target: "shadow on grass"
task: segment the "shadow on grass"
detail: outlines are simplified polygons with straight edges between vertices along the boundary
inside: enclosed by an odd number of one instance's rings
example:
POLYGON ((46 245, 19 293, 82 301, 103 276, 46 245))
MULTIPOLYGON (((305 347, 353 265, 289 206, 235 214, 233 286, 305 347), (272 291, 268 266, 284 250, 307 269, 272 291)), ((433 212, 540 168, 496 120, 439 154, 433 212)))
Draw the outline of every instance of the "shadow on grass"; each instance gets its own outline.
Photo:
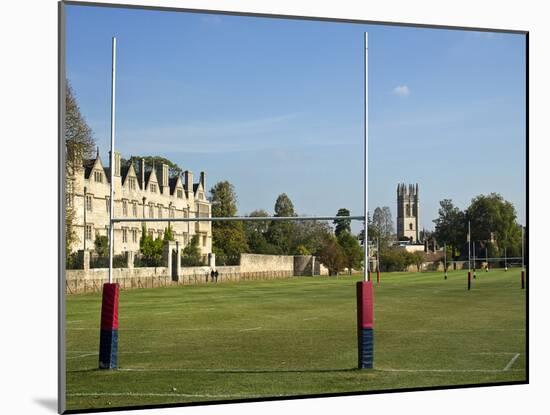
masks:
POLYGON ((57 413, 57 399, 53 398, 35 398, 34 401, 36 403, 52 412, 57 413))
MULTIPOLYGON (((355 368, 320 369, 233 369, 185 368, 118 368, 120 369, 110 370, 107 372, 121 372, 125 373, 132 372, 169 372, 208 373, 218 373, 237 374, 256 373, 262 374, 273 373, 329 373, 342 372, 367 371, 367 370, 355 368)), ((67 371, 69 373, 80 373, 101 372, 105 372, 105 370, 95 369, 83 369, 79 370, 67 371)))

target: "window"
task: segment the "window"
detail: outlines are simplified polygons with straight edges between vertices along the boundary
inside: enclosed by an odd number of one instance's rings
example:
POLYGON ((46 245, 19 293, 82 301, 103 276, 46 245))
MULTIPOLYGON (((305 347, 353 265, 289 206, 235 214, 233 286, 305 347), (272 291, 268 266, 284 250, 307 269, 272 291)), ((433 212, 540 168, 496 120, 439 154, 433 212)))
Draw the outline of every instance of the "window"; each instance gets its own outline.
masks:
POLYGON ((123 228, 122 231, 122 242, 124 243, 128 242, 127 228, 123 228))
POLYGON ((130 190, 135 190, 136 188, 136 179, 135 177, 132 177, 128 178, 128 186, 130 190))
POLYGON ((183 190, 181 189, 177 189, 177 198, 183 198, 183 190))
POLYGON ((205 235, 203 235, 202 238, 202 246, 205 247, 206 247, 207 240, 207 236, 205 235))
POLYGON ((66 186, 66 203, 67 207, 73 207, 74 197, 74 185, 73 180, 69 179, 67 179, 66 186))
POLYGON ((102 172, 98 171, 94 171, 94 181, 97 182, 102 183, 103 181, 103 176, 102 172))
POLYGON ((412 230, 413 230, 413 225, 411 222, 409 225, 409 229, 412 230))
POLYGON ((86 240, 92 240, 93 232, 93 225, 89 224, 87 224, 85 228, 85 236, 86 240))
POLYGON ((406 217, 410 217, 411 216, 410 213, 410 205, 408 204, 406 204, 406 217))
POLYGON ((107 196, 105 200, 106 200, 106 211, 109 212, 110 210, 110 197, 107 196))
POLYGON ((153 229, 149 229, 148 232, 150 237, 153 238, 154 238, 154 231, 153 229))
POLYGON ((133 243, 137 242, 137 228, 136 230, 135 228, 131 230, 132 240, 133 243))
POLYGON ((156 193, 157 191, 157 185, 153 183, 151 183, 149 187, 150 191, 151 192, 156 193))
POLYGON ((123 216, 127 216, 128 214, 128 204, 126 200, 123 200, 122 203, 123 212, 123 216))
POLYGON ((154 209, 153 204, 151 201, 149 204, 149 216, 150 218, 154 218, 154 209))
POLYGON ((91 212, 92 210, 92 195, 86 195, 86 200, 85 202, 86 206, 86 210, 91 212))
POLYGON ((161 218, 163 217, 163 209, 162 205, 159 205, 158 208, 158 217, 161 218))
POLYGON ((138 202, 134 201, 132 203, 132 213, 134 217, 137 217, 137 203, 138 202))

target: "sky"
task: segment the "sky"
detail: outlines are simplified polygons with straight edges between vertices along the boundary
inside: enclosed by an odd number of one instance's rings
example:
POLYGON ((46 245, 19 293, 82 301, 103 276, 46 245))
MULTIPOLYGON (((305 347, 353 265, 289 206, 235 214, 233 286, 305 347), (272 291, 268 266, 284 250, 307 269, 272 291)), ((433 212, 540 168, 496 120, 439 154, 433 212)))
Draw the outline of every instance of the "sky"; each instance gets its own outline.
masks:
POLYGON ((125 158, 134 155, 161 155, 198 175, 205 170, 208 190, 218 181, 229 180, 237 189, 239 215, 263 208, 271 213, 278 194, 288 193, 299 215, 335 215, 339 208, 348 208, 352 215, 363 215, 364 181, 364 31, 369 33, 369 134, 368 187, 370 212, 377 206, 389 206, 396 220, 396 187, 399 182, 420 184, 420 227, 433 230, 440 200, 447 198, 464 210, 476 195, 496 192, 515 205, 520 223, 525 223, 526 168, 525 107, 525 39, 524 35, 421 28, 111 8, 69 5, 66 14, 66 71, 82 113, 92 130, 103 160, 106 165, 110 143, 111 37, 117 36, 116 148, 125 158))

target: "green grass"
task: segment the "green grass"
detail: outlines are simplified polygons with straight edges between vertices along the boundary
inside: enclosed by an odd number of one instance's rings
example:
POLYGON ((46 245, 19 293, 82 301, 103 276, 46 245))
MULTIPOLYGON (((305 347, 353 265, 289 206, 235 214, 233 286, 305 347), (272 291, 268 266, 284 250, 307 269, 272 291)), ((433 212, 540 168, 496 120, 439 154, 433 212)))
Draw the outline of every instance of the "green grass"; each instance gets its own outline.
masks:
POLYGON ((525 381, 525 290, 520 289, 519 269, 507 271, 479 272, 470 292, 466 291, 465 271, 452 272, 445 282, 442 273, 402 273, 382 274, 381 283, 375 290, 375 370, 357 370, 355 277, 298 277, 293 279, 174 287, 122 291, 120 299, 119 370, 98 371, 100 294, 67 296, 67 409, 80 409, 282 396, 502 382, 525 381))

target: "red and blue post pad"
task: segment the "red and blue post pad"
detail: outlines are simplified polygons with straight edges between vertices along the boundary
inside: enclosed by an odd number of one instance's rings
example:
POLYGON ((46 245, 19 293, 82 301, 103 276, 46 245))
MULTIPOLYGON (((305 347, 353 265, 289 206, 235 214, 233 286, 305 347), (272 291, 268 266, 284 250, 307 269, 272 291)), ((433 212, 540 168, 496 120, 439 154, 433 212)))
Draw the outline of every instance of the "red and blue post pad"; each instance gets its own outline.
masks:
POLYGON ((118 366, 118 316, 119 296, 120 288, 118 283, 104 283, 103 288, 101 319, 100 339, 99 366, 100 369, 116 369, 118 366))
POLYGON ((356 286, 357 290, 357 312, 358 334, 358 366, 360 369, 369 368, 373 368, 374 358, 374 297, 372 281, 359 281, 356 286))

